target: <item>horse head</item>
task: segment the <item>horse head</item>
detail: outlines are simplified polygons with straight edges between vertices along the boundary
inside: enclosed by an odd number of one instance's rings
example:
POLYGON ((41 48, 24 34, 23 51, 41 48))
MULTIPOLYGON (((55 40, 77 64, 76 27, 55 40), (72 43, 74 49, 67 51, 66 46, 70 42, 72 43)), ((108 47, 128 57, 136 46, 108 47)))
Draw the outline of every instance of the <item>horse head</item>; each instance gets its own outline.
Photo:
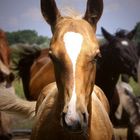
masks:
POLYGON ((109 47, 108 49, 104 48, 102 48, 108 50, 107 54, 109 59, 110 57, 112 62, 112 67, 114 68, 114 72, 116 69, 118 72, 119 73, 123 74, 123 73, 133 77, 136 81, 137 79, 137 74, 138 60, 137 49, 136 45, 132 40, 133 37, 135 33, 135 30, 131 30, 133 31, 127 33, 125 30, 121 30, 115 33, 117 34, 113 35, 108 32, 103 28, 102 27, 102 31, 103 35, 107 41, 109 43, 105 46, 109 47))
POLYGON ((95 35, 96 25, 101 16, 103 8, 103 0, 88 0, 85 14, 83 18, 75 17, 63 17, 59 11, 56 4, 54 0, 41 0, 41 7, 43 16, 50 25, 52 30, 53 36, 50 45, 49 55, 54 65, 54 69, 55 73, 57 87, 59 92, 59 103, 61 115, 61 125, 68 130, 74 132, 79 132, 86 128, 88 124, 88 106, 90 106, 90 101, 91 95, 95 81, 96 66, 95 62, 97 57, 99 53, 99 47, 98 42, 95 35))

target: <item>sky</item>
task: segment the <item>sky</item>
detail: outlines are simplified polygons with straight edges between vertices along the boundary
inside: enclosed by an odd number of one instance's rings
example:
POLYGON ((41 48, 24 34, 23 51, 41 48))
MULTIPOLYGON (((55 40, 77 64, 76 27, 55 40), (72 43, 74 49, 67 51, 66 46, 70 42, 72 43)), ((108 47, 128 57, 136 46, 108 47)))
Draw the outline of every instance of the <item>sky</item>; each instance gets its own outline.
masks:
MULTIPOLYGON (((37 31, 39 35, 47 36, 50 37, 52 36, 51 31, 49 26, 44 19, 41 14, 40 7, 40 0, 0 0, 0 28, 1 28, 6 31, 15 31, 20 30, 29 29, 37 31)), ((97 34, 101 34, 101 27, 103 27, 108 30, 112 34, 116 32, 116 30, 120 28, 125 29, 129 31, 133 29, 135 26, 140 20, 140 0, 104 0, 104 7, 103 14, 97 26, 97 34)), ((69 8, 83 16, 86 8, 86 0, 56 0, 58 7, 62 13, 63 15, 67 9, 69 8)))

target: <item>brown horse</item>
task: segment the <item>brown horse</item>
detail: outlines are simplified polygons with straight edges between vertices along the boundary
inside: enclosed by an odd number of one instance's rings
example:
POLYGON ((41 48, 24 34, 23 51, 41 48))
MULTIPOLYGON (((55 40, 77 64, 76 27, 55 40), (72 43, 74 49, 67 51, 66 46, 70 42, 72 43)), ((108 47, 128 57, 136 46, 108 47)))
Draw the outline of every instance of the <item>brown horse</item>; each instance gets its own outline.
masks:
MULTIPOLYGON (((102 0, 88 0, 87 5, 87 9, 85 15, 83 19, 76 17, 62 17, 58 9, 54 0, 41 0, 41 7, 43 15, 46 20, 50 25, 53 33, 49 51, 49 56, 53 62, 56 82, 45 86, 39 96, 46 95, 43 100, 41 96, 38 100, 38 104, 36 116, 36 121, 32 131, 31 140, 48 140, 46 139, 56 140, 60 139, 63 140, 67 139, 68 140, 72 139, 73 140, 100 140, 102 139, 107 140, 111 140, 113 137, 113 131, 111 123, 109 119, 105 105, 108 105, 107 100, 105 96, 96 86, 93 91, 93 86, 95 82, 96 64, 95 66, 96 58, 99 54, 99 48, 97 40, 95 36, 96 24, 102 14, 102 10, 103 4, 102 0)), ((42 73, 43 77, 45 75, 42 73)))
MULTIPOLYGON (((0 29, 0 85, 3 84, 5 84, 5 88, 9 88, 11 85, 11 83, 14 77, 10 70, 10 48, 9 50, 7 39, 4 31, 0 29)), ((11 124, 11 120, 9 116, 4 112, 0 112, 0 140, 10 140, 12 137, 11 124)))

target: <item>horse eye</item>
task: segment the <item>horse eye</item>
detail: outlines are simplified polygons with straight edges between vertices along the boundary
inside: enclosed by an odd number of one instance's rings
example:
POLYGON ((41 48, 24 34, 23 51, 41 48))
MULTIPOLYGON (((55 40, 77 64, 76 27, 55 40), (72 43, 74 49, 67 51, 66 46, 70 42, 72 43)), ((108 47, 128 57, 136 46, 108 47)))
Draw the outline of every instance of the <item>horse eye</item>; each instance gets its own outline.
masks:
POLYGON ((93 58, 93 62, 97 62, 100 57, 101 59, 101 53, 99 53, 93 58))
POLYGON ((49 52, 49 56, 51 59, 56 61, 58 59, 56 57, 50 49, 49 52))
POLYGON ((50 50, 49 52, 49 56, 51 59, 55 64, 59 64, 59 66, 62 66, 62 63, 59 57, 56 55, 50 50))

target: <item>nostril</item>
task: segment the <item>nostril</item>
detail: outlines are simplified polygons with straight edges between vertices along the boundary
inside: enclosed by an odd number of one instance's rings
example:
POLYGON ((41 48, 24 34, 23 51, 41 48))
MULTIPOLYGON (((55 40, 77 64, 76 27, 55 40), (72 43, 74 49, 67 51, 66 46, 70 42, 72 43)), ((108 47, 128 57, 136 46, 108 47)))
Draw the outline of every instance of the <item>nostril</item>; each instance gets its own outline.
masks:
POLYGON ((77 118, 77 120, 72 118, 66 115, 68 114, 64 113, 62 115, 62 119, 63 127, 72 132, 78 132, 82 130, 81 124, 79 120, 77 118))
POLYGON ((66 113, 63 112, 62 115, 62 121, 63 125, 66 125, 65 119, 66 113))
POLYGON ((12 139, 13 135, 10 133, 8 133, 9 140, 10 139, 12 139))
POLYGON ((84 124, 85 123, 87 123, 87 117, 86 113, 82 113, 83 117, 84 124))

